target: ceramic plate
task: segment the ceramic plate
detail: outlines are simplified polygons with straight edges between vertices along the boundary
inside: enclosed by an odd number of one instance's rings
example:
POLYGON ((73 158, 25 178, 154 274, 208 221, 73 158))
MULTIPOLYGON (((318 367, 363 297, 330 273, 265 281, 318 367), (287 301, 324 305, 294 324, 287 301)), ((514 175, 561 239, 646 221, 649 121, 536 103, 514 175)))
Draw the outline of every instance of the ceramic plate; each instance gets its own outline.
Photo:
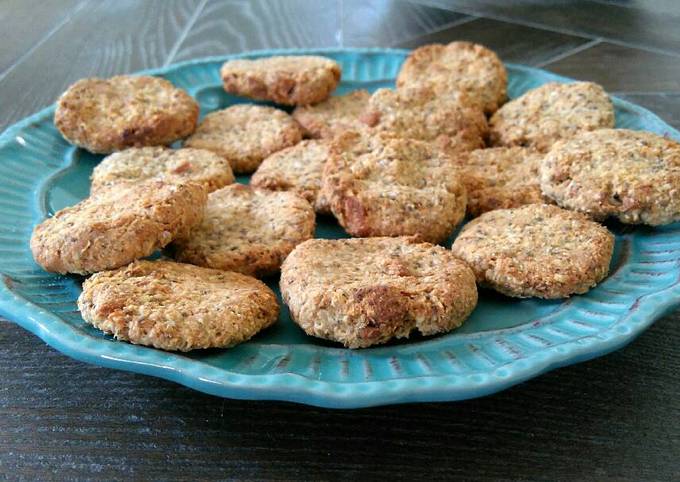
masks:
MULTIPOLYGON (((321 406, 349 408, 402 402, 460 400, 493 393, 552 369, 605 354, 628 343, 680 301, 680 223, 658 228, 609 226, 616 234, 616 246, 609 277, 589 293, 562 301, 514 300, 482 290, 478 307, 463 327, 445 336, 420 338, 375 348, 352 351, 306 336, 290 319, 284 307, 278 324, 237 348, 176 354, 116 341, 85 324, 75 306, 82 278, 47 274, 33 262, 28 245, 33 225, 61 208, 75 203, 88 194, 88 176, 101 157, 75 148, 64 141, 52 124, 52 106, 9 128, 0 138, 0 312, 65 354, 90 363, 162 377, 211 394, 230 398, 286 400, 321 406)), ((298 54, 320 54, 336 59, 342 66, 343 80, 337 92, 393 86, 393 81, 408 51, 346 49, 293 51, 298 54)), ((202 114, 243 101, 222 91, 218 70, 227 57, 199 60, 147 72, 158 75, 189 91, 200 102, 202 114)), ((647 130, 679 139, 680 134, 649 111, 619 99, 614 99, 618 127, 647 130)), ((510 98, 549 81, 570 82, 565 78, 532 68, 508 64, 510 98)), ((336 224, 323 220, 317 228, 317 237, 345 237, 336 224)), ((245 54, 238 57, 263 57, 282 52, 267 51, 245 54)), ((268 282, 278 293, 276 278, 268 282)))

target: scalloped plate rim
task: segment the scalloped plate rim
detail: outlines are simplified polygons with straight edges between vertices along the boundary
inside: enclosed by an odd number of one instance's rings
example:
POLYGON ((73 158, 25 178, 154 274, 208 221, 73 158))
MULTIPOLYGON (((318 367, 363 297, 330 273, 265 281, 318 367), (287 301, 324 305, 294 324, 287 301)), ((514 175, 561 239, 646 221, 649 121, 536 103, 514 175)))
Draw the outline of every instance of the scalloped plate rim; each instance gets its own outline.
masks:
MULTIPOLYGON (((634 309, 623 315, 616 327, 626 327, 625 332, 615 332, 612 327, 590 335, 545 348, 518 360, 510 361, 491 371, 478 375, 424 375, 377 381, 351 382, 321 381, 291 373, 245 374, 229 372, 196 360, 177 357, 165 364, 146 359, 146 354, 160 352, 151 348, 137 353, 128 350, 134 345, 97 339, 85 340, 77 330, 54 314, 34 304, 10 290, 4 283, 0 283, 0 314, 33 333, 55 349, 75 359, 94 364, 163 378, 209 394, 236 399, 275 400, 295 402, 331 408, 354 408, 399 403, 461 400, 492 394, 557 368, 605 355, 630 343, 656 320, 680 304, 680 278, 668 288, 640 296, 636 301, 634 309), (501 369, 508 375, 498 374, 501 369), (605 339, 600 337, 612 334, 605 339)), ((194 59, 162 67, 140 71, 135 74, 162 74, 193 65, 256 55, 347 53, 408 54, 410 50, 373 48, 323 48, 319 49, 268 49, 194 59)), ((18 131, 54 113, 54 104, 6 128, 0 136, 0 143, 4 144, 13 138, 18 131)), ((649 110, 613 96, 621 106, 667 127, 673 137, 680 138, 680 133, 649 110)), ((540 70, 543 75, 562 82, 573 82, 573 79, 528 66, 506 63, 509 67, 528 72, 540 70)))

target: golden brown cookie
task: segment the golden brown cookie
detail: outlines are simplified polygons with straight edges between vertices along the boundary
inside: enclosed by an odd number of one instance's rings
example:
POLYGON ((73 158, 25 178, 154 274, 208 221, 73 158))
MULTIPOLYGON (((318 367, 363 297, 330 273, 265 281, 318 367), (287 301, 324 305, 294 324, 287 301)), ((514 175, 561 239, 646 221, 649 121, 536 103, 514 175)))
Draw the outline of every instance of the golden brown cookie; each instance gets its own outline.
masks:
POLYGON ((493 113, 505 102, 507 95, 507 73, 503 64, 495 53, 480 45, 468 42, 456 41, 447 45, 433 44, 423 46, 412 51, 404 63, 398 75, 396 84, 399 89, 416 86, 430 86, 442 97, 458 91, 465 93, 488 114, 493 113))
POLYGON ((476 306, 477 294, 474 275, 470 269, 445 248, 402 237, 329 240, 317 239, 304 242, 293 251, 283 264, 280 285, 283 298, 289 308, 292 319, 309 335, 339 342, 350 348, 360 348, 384 343, 394 338, 407 338, 413 332, 429 335, 444 333, 460 326, 476 306))
POLYGON ((383 134, 371 135, 350 131, 336 138, 332 145, 330 157, 324 169, 322 193, 328 201, 334 215, 349 234, 359 237, 417 235, 426 241, 439 242, 447 238, 464 217, 466 204, 466 195, 461 176, 451 158, 427 143, 411 139, 396 138, 383 134))
POLYGON ((292 105, 304 105, 317 103, 325 100, 336 87, 341 77, 341 70, 339 65, 334 61, 328 58, 317 56, 275 56, 251 60, 247 59, 230 60, 224 63, 220 71, 225 91, 233 94, 261 100, 270 100, 279 104, 292 105))
POLYGON ((541 185, 544 193, 565 208, 583 212, 599 220, 612 215, 624 223, 658 225, 668 224, 680 220, 680 143, 652 133, 618 129, 602 129, 591 132, 584 132, 570 139, 556 143, 543 161, 541 167, 541 185))
POLYGON ((311 138, 331 138, 347 130, 357 130, 362 128, 363 124, 359 119, 366 107, 370 96, 369 91, 361 89, 343 95, 333 96, 322 102, 315 105, 299 106, 292 113, 293 118, 302 126, 304 134, 311 138))
POLYGON ((378 89, 371 97, 361 119, 374 132, 386 132, 399 137, 410 138, 435 144, 439 148, 454 156, 460 152, 485 147, 484 139, 487 133, 487 123, 483 112, 469 103, 464 95, 443 97, 439 96, 430 88, 406 88, 398 91, 387 89, 378 89))
POLYGON ((523 147, 502 147, 500 148, 478 149, 458 159, 467 194, 467 213, 471 216, 475 217, 485 212, 496 209, 517 207, 528 204, 545 202, 541 192, 539 176, 539 167, 544 154, 523 147))
POLYGON ((31 249, 36 262, 49 272, 86 274, 116 268, 148 255, 170 243, 175 237, 184 234, 201 220, 207 199, 204 187, 194 183, 180 184, 159 180, 152 180, 103 190, 73 206, 61 210, 35 227, 31 239, 31 249))
POLYGON ((110 155, 103 159, 95 168, 91 177, 92 182, 91 192, 125 183, 139 182, 154 178, 184 183, 191 182, 203 185, 209 193, 234 182, 234 176, 230 166, 226 159, 210 151, 190 148, 176 149, 171 149, 164 147, 145 147, 143 148, 130 148, 110 155))
POLYGON ((466 224, 452 246, 452 253, 468 263, 475 273, 478 283, 512 297, 536 297, 549 299, 562 298, 586 292, 607 276, 614 245, 614 237, 607 229, 579 213, 564 210, 556 206, 541 204, 531 204, 520 208, 495 210, 486 213, 466 224))
POLYGON ((330 208, 324 196, 320 195, 321 184, 323 168, 329 156, 329 146, 327 141, 317 140, 305 140, 296 145, 277 152, 266 158, 251 178, 250 184, 255 187, 277 191, 291 191, 306 199, 320 213, 330 213, 330 208))
POLYGON ((250 173, 256 170, 263 159, 275 152, 298 143, 302 137, 302 133, 296 122, 284 111, 266 106, 239 104, 207 115, 200 124, 195 133, 184 142, 184 146, 210 150, 226 158, 235 173, 250 173))
POLYGON ((199 114, 199 105, 190 95, 163 79, 155 77, 122 75, 107 79, 93 78, 83 79, 70 86, 58 100, 54 120, 56 127, 69 142, 95 153, 109 153, 131 147, 166 145, 189 135, 195 130, 199 114))
POLYGON ((168 261, 137 261, 122 268, 95 274, 83 283, 83 290, 78 299, 78 307, 84 319, 97 328, 121 340, 171 351, 188 351, 196 349, 231 347, 247 340, 277 320, 279 308, 275 294, 263 283, 256 279, 239 273, 221 271, 168 261))
POLYGON ((577 82, 570 84, 549 83, 527 92, 522 96, 507 103, 490 118, 490 144, 497 146, 523 146, 546 151, 558 140, 571 137, 584 131, 590 131, 614 126, 615 122, 613 104, 602 87, 592 82, 577 82))
POLYGON ((186 235, 175 240, 174 247, 177 260, 201 266, 239 272, 257 276, 264 276, 276 273, 284 259, 297 244, 314 236, 315 216, 311 205, 302 198, 291 192, 276 192, 253 188, 240 184, 235 184, 211 193, 208 198, 208 203, 203 221, 186 235))

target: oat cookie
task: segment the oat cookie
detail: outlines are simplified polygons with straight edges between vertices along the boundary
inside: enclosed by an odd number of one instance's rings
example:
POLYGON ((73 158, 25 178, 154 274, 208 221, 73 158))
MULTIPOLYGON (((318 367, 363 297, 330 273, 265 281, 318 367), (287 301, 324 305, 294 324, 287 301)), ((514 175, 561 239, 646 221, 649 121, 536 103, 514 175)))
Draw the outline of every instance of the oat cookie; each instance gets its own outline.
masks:
POLYGON ((336 139, 331 146, 331 155, 324 169, 322 191, 329 203, 334 215, 349 234, 359 237, 418 235, 425 241, 438 242, 444 240, 464 218, 466 203, 466 195, 462 180, 452 160, 447 156, 429 144, 411 139, 394 138, 384 134, 368 135, 356 132, 347 132, 336 139))
POLYGON ((531 204, 520 208, 495 210, 486 213, 468 223, 454 242, 451 252, 468 263, 475 273, 478 283, 512 297, 535 297, 553 299, 587 292, 607 275, 614 244, 614 236, 604 227, 590 220, 582 214, 564 210, 556 206, 541 204, 531 204))
POLYGON ((109 155, 96 166, 91 177, 92 181, 91 192, 125 183, 138 182, 154 178, 164 179, 169 181, 184 182, 192 182, 203 185, 209 193, 234 182, 234 176, 227 160, 213 152, 201 149, 184 148, 180 149, 171 149, 164 147, 144 147, 142 148, 131 148, 109 155))
POLYGON ((482 111, 470 105, 464 95, 453 97, 439 97, 432 89, 419 87, 399 90, 379 89, 371 96, 367 107, 361 118, 374 132, 387 132, 396 136, 410 138, 432 143, 454 156, 460 151, 467 151, 484 147, 487 130, 486 119, 482 111))
POLYGON ((413 332, 429 335, 447 332, 460 326, 476 306, 477 296, 474 274, 465 264, 444 248, 427 243, 419 243, 410 237, 330 240, 316 239, 300 244, 283 263, 280 283, 282 296, 289 308, 292 319, 309 335, 339 342, 350 348, 359 348, 384 343, 394 338, 407 338, 413 332))
POLYGON ((233 171, 237 173, 250 173, 255 171, 264 158, 277 151, 296 144, 302 139, 302 133, 296 122, 284 111, 270 107, 240 104, 207 115, 200 124, 195 133, 184 142, 184 146, 210 150, 222 156, 229 161, 233 171))
POLYGON ((247 340, 277 320, 279 309, 275 294, 263 283, 251 277, 237 273, 221 271, 168 261, 148 261, 142 260, 118 269, 95 274, 83 283, 83 290, 78 299, 78 306, 84 319, 92 325, 117 339, 170 351, 189 351, 195 349, 231 347, 247 340))
POLYGON ((611 216, 618 218, 621 222, 635 224, 662 225, 680 220, 680 143, 652 133, 618 129, 604 129, 583 133, 571 139, 556 143, 541 164, 541 186, 544 193, 565 208, 584 212, 594 218, 601 219, 611 216))
POLYGON ((306 199, 320 213, 330 213, 330 208, 324 196, 320 194, 323 168, 329 156, 329 147, 328 142, 321 140, 305 140, 296 145, 277 152, 266 158, 251 178, 250 184, 255 187, 277 191, 291 191, 306 199))
POLYGON ((238 272, 251 275, 264 276, 276 273, 285 258, 297 244, 314 236, 315 216, 311 205, 302 198, 291 192, 276 192, 253 188, 238 183, 221 189, 210 194, 204 220, 188 234, 177 239, 174 243, 176 258, 180 261, 202 266, 238 272))
POLYGON ((545 202, 540 189, 539 174, 540 163, 544 155, 536 151, 520 147, 503 147, 499 148, 478 149, 459 159, 461 171, 467 194, 467 213, 474 217, 478 216, 482 213, 496 209, 518 207, 526 204, 541 203, 545 202))
POLYGON ((93 78, 83 79, 70 86, 59 98, 54 118, 55 126, 69 142, 95 153, 109 153, 129 147, 166 145, 189 135, 195 130, 199 114, 199 104, 183 90, 175 87, 168 81, 157 77, 121 75, 107 79, 93 78))
POLYGON ((136 259, 150 255, 156 250, 165 246, 177 236, 186 232, 201 220, 207 199, 204 187, 194 183, 180 184, 158 180, 152 180, 100 191, 73 206, 61 210, 35 227, 30 242, 34 258, 45 270, 53 272, 86 274, 120 267, 136 259))
POLYGON ((292 105, 302 105, 313 104, 325 100, 336 87, 341 77, 341 70, 339 65, 334 61, 328 58, 317 56, 276 56, 252 60, 244 59, 231 60, 224 63, 220 71, 225 91, 234 94, 262 100, 270 100, 279 104, 292 105))
POLYGON ((293 111, 292 116, 302 127, 305 135, 312 138, 331 138, 347 130, 357 130, 363 128, 363 123, 358 119, 366 108, 370 95, 368 91, 361 89, 344 95, 334 96, 318 104, 298 107, 293 111))
POLYGON ((447 45, 435 44, 428 45, 415 49, 407 58, 398 75, 396 83, 399 90, 405 87, 429 85, 441 96, 457 91, 462 91, 474 100, 478 100, 482 109, 488 114, 493 113, 505 102, 507 95, 507 73, 503 64, 495 53, 480 45, 467 42, 457 41, 447 45))
POLYGON ((604 89, 597 84, 589 82, 577 82, 569 84, 549 83, 527 92, 522 96, 507 103, 490 118, 490 144, 497 146, 524 146, 546 151, 558 140, 571 137, 579 133, 614 126, 615 119, 613 105, 604 89))

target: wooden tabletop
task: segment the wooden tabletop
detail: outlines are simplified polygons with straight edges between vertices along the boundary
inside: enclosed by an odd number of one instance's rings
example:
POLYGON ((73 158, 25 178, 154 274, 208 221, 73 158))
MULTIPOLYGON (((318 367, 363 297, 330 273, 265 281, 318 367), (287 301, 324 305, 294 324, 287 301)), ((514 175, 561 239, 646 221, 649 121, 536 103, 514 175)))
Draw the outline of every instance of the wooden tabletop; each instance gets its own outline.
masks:
MULTIPOLYGON (((328 410, 287 403, 238 401, 215 398, 159 379, 87 365, 65 357, 13 323, 0 319, 0 479, 21 480, 72 479, 127 479, 196 480, 221 478, 298 480, 422 478, 478 480, 680 480, 680 310, 661 319, 628 347, 606 357, 558 370, 487 398, 454 403, 417 404, 356 410, 328 410)), ((0 130, 49 104, 73 81, 91 75, 105 76, 161 66, 188 59, 265 48, 351 46, 412 47, 426 43, 462 39, 484 43, 507 61, 537 66, 574 78, 597 81, 612 93, 651 109, 680 129, 680 5, 671 1, 466 1, 428 0, 424 2, 347 0, 332 2, 293 1, 133 0, 4 0, 0 6, 0 130)))

